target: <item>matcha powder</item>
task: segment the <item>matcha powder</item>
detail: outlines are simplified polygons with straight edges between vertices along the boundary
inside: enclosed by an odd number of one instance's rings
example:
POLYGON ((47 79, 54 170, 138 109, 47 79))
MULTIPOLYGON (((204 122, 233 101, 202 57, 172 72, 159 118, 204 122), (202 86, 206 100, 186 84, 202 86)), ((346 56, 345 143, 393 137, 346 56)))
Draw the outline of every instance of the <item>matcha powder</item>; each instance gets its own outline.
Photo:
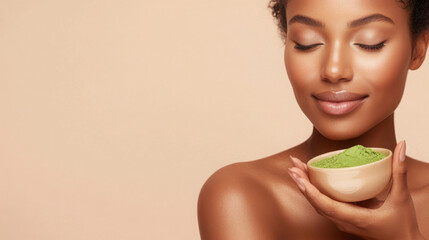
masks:
POLYGON ((351 147, 340 153, 331 157, 315 162, 311 163, 311 166, 322 168, 341 168, 352 167, 366 164, 378 161, 386 157, 385 155, 381 153, 365 147, 361 145, 358 145, 351 147))

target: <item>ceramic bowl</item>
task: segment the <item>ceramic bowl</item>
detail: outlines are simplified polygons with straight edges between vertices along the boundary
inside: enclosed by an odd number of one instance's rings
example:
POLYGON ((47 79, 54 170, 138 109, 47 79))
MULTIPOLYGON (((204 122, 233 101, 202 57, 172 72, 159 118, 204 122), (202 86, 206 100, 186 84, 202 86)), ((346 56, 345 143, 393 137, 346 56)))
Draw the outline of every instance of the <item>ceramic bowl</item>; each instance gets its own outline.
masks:
POLYGON ((388 149, 371 147, 371 149, 382 153, 387 156, 379 161, 354 167, 340 168, 320 168, 311 166, 310 164, 332 156, 344 151, 345 149, 329 152, 315 157, 309 160, 307 164, 310 182, 323 193, 333 199, 344 202, 357 202, 373 198, 383 191, 389 183, 392 172, 392 152, 388 149))

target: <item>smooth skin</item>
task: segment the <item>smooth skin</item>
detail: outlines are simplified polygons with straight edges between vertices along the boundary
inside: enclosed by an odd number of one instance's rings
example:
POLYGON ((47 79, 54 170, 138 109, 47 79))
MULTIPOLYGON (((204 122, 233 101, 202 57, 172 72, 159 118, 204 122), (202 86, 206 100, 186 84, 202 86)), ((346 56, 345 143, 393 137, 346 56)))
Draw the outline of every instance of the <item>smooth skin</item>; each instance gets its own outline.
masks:
POLYGON ((413 44, 408 23, 408 12, 395 0, 290 0, 287 5, 288 31, 285 41, 285 66, 299 106, 314 126, 312 134, 305 142, 275 155, 258 160, 233 164, 220 169, 209 178, 201 190, 198 205, 198 216, 201 240, 216 239, 250 239, 295 239, 299 240, 314 239, 373 239, 388 240, 429 239, 429 210, 427 206, 429 199, 429 164, 406 156, 406 145, 404 141, 397 143, 394 125, 394 111, 402 98, 408 70, 418 69, 424 61, 429 39, 428 32, 421 33, 413 44), (394 152, 391 184, 383 193, 371 200, 355 203, 344 203, 333 200, 321 193, 309 182, 305 163, 313 157, 326 152, 347 148, 358 144, 371 147, 388 148, 394 152), (368 98, 352 112, 339 116, 327 114, 320 109, 312 95, 329 90, 336 91, 344 90, 367 94, 368 98))

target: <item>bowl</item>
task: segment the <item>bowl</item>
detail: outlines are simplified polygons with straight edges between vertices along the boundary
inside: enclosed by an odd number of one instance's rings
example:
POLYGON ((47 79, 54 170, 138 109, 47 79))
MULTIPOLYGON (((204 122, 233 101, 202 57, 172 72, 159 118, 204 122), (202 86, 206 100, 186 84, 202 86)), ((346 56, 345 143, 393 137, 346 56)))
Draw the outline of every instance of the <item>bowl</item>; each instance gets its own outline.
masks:
POLYGON ((354 167, 340 168, 321 168, 312 166, 309 164, 332 156, 344 151, 345 149, 329 152, 315 157, 309 160, 307 164, 310 182, 323 193, 333 199, 344 202, 356 202, 366 200, 373 198, 383 191, 387 186, 389 184, 392 173, 392 153, 389 149, 381 148, 376 148, 370 147, 370 149, 374 150, 386 155, 386 157, 375 162, 354 167))

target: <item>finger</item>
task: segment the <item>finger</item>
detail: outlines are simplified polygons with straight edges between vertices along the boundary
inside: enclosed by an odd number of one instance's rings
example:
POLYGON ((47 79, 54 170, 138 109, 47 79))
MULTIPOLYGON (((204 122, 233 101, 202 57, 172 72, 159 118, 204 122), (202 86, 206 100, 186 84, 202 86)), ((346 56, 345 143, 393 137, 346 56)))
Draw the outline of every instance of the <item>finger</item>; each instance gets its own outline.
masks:
POLYGON ((348 203, 336 201, 323 194, 306 179, 301 178, 296 180, 305 187, 303 192, 307 199, 315 209, 318 213, 332 220, 337 223, 344 222, 357 226, 361 226, 369 222, 372 218, 372 213, 371 209, 364 208, 348 203))
POLYGON ((301 169, 296 167, 293 167, 288 169, 291 173, 295 173, 298 177, 299 178, 303 178, 309 180, 307 173, 305 172, 301 169))
POLYGON ((299 181, 298 180, 300 177, 294 172, 289 169, 288 172, 290 176, 294 181, 295 183, 298 187, 300 191, 304 194, 305 194, 305 188, 303 184, 299 181))
POLYGON ((292 164, 296 167, 301 169, 305 172, 307 172, 307 165, 301 161, 301 160, 290 155, 290 157, 292 164))
POLYGON ((392 185, 390 193, 388 197, 389 201, 403 201, 408 199, 409 195, 408 187, 407 182, 407 170, 405 161, 406 155, 406 145, 405 141, 402 141, 395 147, 392 165, 392 185))

